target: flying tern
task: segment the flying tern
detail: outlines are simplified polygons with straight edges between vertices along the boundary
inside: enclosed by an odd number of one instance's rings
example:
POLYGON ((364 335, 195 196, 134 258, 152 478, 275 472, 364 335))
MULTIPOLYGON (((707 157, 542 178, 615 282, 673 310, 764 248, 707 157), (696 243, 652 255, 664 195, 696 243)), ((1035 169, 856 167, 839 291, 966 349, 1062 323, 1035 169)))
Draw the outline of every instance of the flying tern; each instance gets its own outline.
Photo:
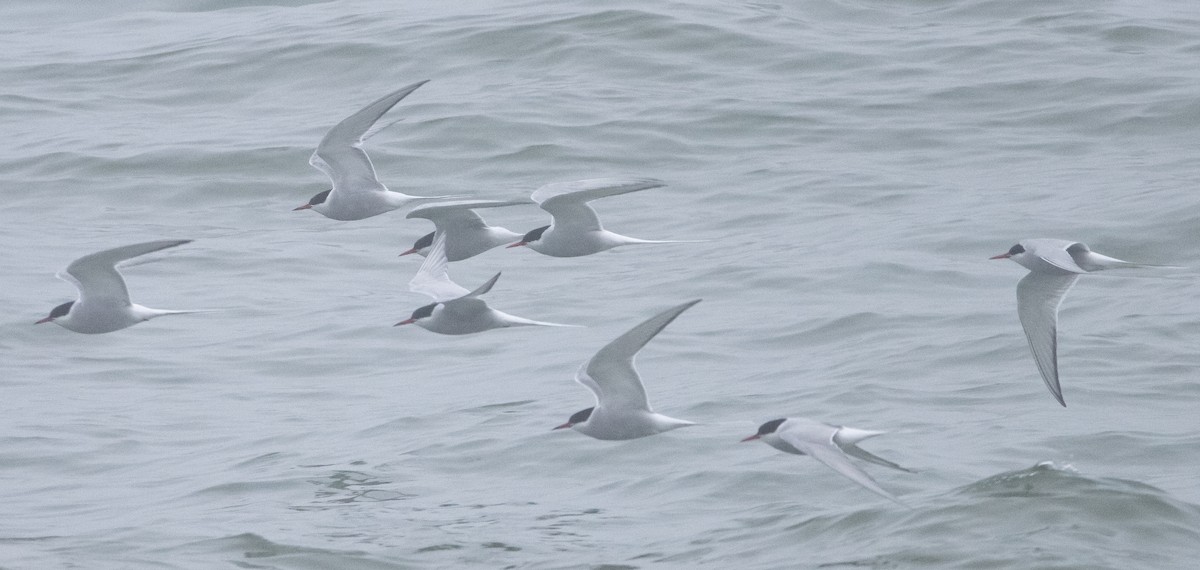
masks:
POLYGON ((388 110, 429 80, 425 80, 408 86, 380 98, 337 124, 323 138, 309 160, 310 164, 327 175, 332 183, 332 188, 316 194, 305 204, 293 210, 311 209, 329 218, 342 221, 359 220, 385 213, 417 201, 450 198, 455 196, 440 196, 428 197, 412 196, 389 190, 378 179, 370 159, 362 147, 364 141, 380 129, 371 128, 388 110))
POLYGON ((1006 252, 989 259, 1010 259, 1028 269, 1030 273, 1019 281, 1017 288, 1018 315, 1037 366, 1046 385, 1054 397, 1062 406, 1066 406, 1060 385, 1057 356, 1057 333, 1058 309, 1064 297, 1081 274, 1116 268, 1148 267, 1147 265, 1132 263, 1092 252, 1084 243, 1053 239, 1025 239, 1014 245, 1006 252))
POLYGON ((500 276, 500 272, 473 291, 469 291, 455 283, 448 276, 448 262, 445 254, 446 242, 444 234, 438 232, 427 256, 417 273, 409 283, 410 290, 433 298, 435 302, 416 309, 409 318, 399 322, 395 326, 414 324, 436 333, 451 335, 471 334, 497 328, 520 326, 542 326, 565 327, 575 326, 530 320, 508 314, 491 308, 479 296, 489 292, 500 276))
POLYGON ((36 324, 53 322, 71 331, 88 334, 106 333, 126 328, 146 320, 165 315, 207 312, 202 310, 164 310, 148 308, 131 302, 125 281, 115 266, 123 261, 143 255, 188 243, 193 240, 160 240, 118 247, 87 255, 74 261, 63 271, 56 276, 73 284, 78 290, 78 300, 60 304, 36 324))
POLYGON ((742 441, 760 440, 775 448, 788 453, 810 456, 862 486, 890 500, 905 505, 897 497, 882 488, 867 474, 850 461, 849 455, 872 463, 907 472, 913 471, 874 455, 857 446, 857 442, 886 432, 864 430, 841 426, 834 426, 805 418, 780 418, 762 424, 756 434, 746 437, 742 441))
POLYGON ((653 179, 620 179, 604 178, 546 185, 536 190, 531 197, 541 208, 552 215, 552 223, 527 232, 519 241, 507 247, 526 246, 542 254, 557 257, 573 257, 589 255, 624 245, 638 244, 693 243, 688 241, 656 241, 639 239, 621 235, 604 229, 596 213, 587 203, 596 199, 666 186, 664 182, 653 179))
POLYGON ((644 437, 696 424, 656 413, 650 407, 644 386, 634 364, 635 355, 652 339, 683 312, 701 301, 697 299, 669 309, 634 327, 605 346, 577 370, 575 380, 595 394, 596 405, 573 414, 568 421, 554 429, 570 428, 597 439, 606 440, 623 440, 644 437))
POLYGON ((460 261, 477 255, 495 247, 510 243, 522 236, 502 227, 490 226, 473 210, 483 208, 491 208, 532 203, 529 199, 502 201, 489 200, 444 202, 425 205, 415 208, 407 214, 405 218, 424 218, 433 222, 436 230, 418 239, 410 249, 400 254, 401 256, 413 254, 427 255, 437 231, 446 235, 446 257, 450 262, 460 261))

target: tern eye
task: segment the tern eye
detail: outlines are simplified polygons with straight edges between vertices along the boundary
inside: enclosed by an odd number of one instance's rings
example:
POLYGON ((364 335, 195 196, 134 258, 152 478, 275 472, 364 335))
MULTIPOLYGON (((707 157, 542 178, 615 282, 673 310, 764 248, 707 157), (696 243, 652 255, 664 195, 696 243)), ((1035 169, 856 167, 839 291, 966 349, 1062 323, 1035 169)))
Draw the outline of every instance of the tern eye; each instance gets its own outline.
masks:
POLYGON ((1009 256, 1023 253, 1027 250, 1020 244, 1015 244, 1017 245, 1012 246, 1008 252, 1009 256))

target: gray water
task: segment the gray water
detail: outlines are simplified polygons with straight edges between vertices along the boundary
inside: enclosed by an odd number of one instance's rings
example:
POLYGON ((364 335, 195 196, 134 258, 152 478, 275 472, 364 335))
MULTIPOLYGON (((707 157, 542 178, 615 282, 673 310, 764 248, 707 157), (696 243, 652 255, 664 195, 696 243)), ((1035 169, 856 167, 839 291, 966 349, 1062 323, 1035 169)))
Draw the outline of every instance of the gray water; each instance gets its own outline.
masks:
MULTIPOLYGON (((1200 452, 1197 270, 1200 266, 1200 7, 1187 3, 1081 0, 523 3, 347 1, 247 5, 221 0, 79 3, 62 1, 0 3, 0 238, 4 243, 0 372, 0 568, 263 569, 503 568, 1192 568, 1200 549, 1200 452), (432 79, 388 116, 405 119, 367 142, 382 181, 401 192, 509 198, 551 182, 603 176, 657 176, 669 186, 594 203, 609 229, 645 239, 706 239, 702 244, 631 247, 571 260, 500 248, 450 267, 455 281, 472 288, 498 270, 504 275, 488 297, 495 307, 527 318, 588 325, 579 329, 512 329, 454 338, 393 324, 427 301, 406 288, 421 260, 396 256, 431 227, 396 212, 353 223, 290 210, 328 186, 306 159, 328 127, 383 94, 420 79, 432 79), (1015 313, 1015 286, 1025 269, 989 258, 1027 236, 1075 239, 1120 259, 1184 266, 1084 276, 1061 307, 1060 364, 1067 408, 1057 406, 1038 376, 1015 313), (703 297, 645 349, 638 362, 653 405, 660 412, 706 425, 624 443, 550 429, 593 401, 573 372, 604 343, 659 310, 703 297), (33 322, 76 293, 53 275, 80 254, 167 237, 197 240, 125 271, 135 301, 152 307, 224 309, 217 313, 169 317, 95 337, 33 322), (919 473, 866 468, 911 510, 874 495, 814 461, 739 440, 768 419, 794 415, 890 433, 863 446, 919 473)), ((489 221, 522 232, 547 223, 544 211, 524 207, 487 211, 489 221)))

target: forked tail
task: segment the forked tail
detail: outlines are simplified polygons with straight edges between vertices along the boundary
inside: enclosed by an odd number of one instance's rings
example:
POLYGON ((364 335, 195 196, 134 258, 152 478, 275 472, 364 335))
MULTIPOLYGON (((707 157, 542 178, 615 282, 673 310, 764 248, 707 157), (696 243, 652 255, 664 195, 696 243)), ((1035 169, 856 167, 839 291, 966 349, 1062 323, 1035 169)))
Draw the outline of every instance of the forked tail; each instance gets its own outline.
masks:
POLYGON ((527 319, 506 314, 504 318, 508 326, 540 326, 553 327, 576 328, 586 328, 581 325, 560 324, 527 319))

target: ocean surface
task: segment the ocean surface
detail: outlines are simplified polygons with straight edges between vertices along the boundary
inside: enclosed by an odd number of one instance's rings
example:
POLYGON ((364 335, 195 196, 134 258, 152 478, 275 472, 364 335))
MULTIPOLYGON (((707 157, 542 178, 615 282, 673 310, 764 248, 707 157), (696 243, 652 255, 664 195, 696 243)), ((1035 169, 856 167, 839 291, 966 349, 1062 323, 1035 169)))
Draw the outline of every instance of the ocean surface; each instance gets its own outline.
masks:
MULTIPOLYGON (((0 569, 780 568, 1195 568, 1200 541, 1200 5, 1182 2, 1059 0, 468 2, 148 0, 123 2, 0 2, 0 276, 0 569), (411 194, 511 198, 552 182, 614 176, 661 178, 668 186, 593 203, 609 230, 646 239, 691 239, 703 243, 632 247, 566 260, 503 247, 451 266, 451 276, 469 289, 504 271, 487 300, 508 313, 587 328, 519 328, 454 338, 393 324, 429 301, 406 287, 421 259, 396 256, 432 227, 399 211, 351 223, 293 210, 328 185, 307 159, 328 128, 381 95, 422 79, 431 80, 387 115, 402 120, 365 145, 386 185, 411 194), (703 298, 645 348, 638 363, 655 410, 705 425, 627 442, 600 441, 555 427, 593 400, 573 379, 576 368, 609 340, 662 309, 703 298), (1180 266, 1085 275, 1062 304, 1058 349, 1066 409, 1043 387, 1016 316, 1015 286, 1025 269, 987 258, 1033 236, 1077 240, 1118 259, 1180 266), (110 247, 172 237, 196 240, 124 270, 134 301, 154 308, 222 310, 160 319, 109 334, 85 335, 35 322, 76 292, 53 275, 79 256, 110 247), (911 509, 876 496, 813 460, 741 440, 765 421, 788 415, 889 432, 862 447, 918 472, 864 468, 911 509)), ((485 211, 487 220, 521 233, 548 223, 548 214, 531 206, 485 211)))

